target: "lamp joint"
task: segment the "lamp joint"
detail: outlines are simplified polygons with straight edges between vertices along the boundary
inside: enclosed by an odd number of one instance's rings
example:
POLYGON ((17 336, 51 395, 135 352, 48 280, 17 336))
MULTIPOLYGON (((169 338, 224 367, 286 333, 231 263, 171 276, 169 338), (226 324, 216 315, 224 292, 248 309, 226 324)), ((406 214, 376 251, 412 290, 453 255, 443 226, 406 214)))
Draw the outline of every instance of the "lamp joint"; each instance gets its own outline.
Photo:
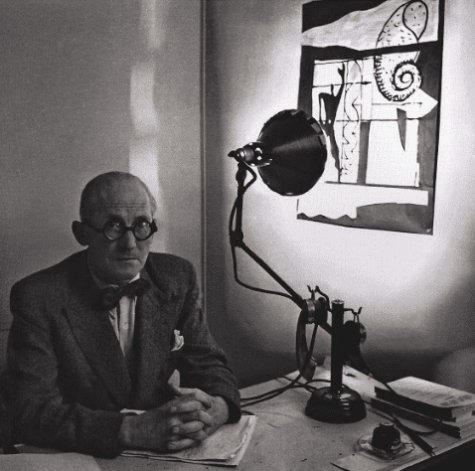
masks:
POLYGON ((233 230, 230 234, 230 242, 233 247, 242 247, 243 243, 244 236, 242 230, 233 230))

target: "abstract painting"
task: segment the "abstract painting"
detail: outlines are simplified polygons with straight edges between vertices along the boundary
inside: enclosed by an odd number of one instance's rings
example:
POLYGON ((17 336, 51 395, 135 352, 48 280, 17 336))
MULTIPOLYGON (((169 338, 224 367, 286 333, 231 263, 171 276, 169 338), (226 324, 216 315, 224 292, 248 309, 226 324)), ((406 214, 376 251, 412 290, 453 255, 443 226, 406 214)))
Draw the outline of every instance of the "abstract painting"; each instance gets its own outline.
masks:
POLYGON ((302 49, 298 106, 316 119, 324 131, 328 150, 328 161, 322 178, 315 188, 298 199, 297 218, 312 221, 355 227, 429 234, 433 233, 434 199, 440 103, 443 20, 443 0, 394 0, 378 1, 318 0, 303 5, 302 49))

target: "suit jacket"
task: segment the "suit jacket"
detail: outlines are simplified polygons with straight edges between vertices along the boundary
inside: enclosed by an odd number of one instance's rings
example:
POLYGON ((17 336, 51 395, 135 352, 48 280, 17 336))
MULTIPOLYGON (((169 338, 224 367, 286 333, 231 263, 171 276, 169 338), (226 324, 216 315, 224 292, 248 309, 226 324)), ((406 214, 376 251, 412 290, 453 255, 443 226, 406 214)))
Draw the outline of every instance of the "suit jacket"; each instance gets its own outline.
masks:
POLYGON ((98 306, 99 292, 90 275, 85 251, 73 255, 55 266, 31 275, 14 285, 11 292, 11 309, 13 316, 7 350, 6 401, 12 423, 13 439, 17 442, 112 457, 120 453, 118 435, 123 416, 119 411, 124 408, 151 409, 170 399, 166 383, 174 370, 179 369, 182 387, 198 387, 211 395, 220 395, 226 400, 230 411, 230 423, 240 418, 239 395, 235 377, 228 366, 223 352, 212 338, 198 300, 198 289, 194 270, 190 263, 176 256, 151 253, 141 274, 153 287, 137 300, 134 341, 135 363, 133 370, 129 371, 106 311, 98 306), (171 352, 175 329, 180 330, 186 342, 182 350, 171 352))

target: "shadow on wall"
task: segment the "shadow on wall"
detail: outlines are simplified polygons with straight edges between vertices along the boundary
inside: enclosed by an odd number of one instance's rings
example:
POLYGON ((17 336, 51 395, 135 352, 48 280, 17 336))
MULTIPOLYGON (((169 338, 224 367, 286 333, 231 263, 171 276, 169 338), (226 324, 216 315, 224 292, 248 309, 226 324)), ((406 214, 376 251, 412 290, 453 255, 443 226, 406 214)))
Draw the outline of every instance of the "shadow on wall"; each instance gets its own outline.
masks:
MULTIPOLYGON (((475 318, 474 314, 475 298, 475 256, 475 242, 472 237, 468 239, 472 242, 471 251, 460 260, 460 275, 462 282, 445 294, 442 305, 438 308, 439 317, 434 320, 435 326, 440 336, 440 344, 444 350, 444 355, 433 364, 431 372, 431 379, 444 384, 472 392, 475 392, 475 318), (447 344, 451 345, 451 349, 447 349, 447 344)), ((469 221, 473 228, 466 227, 466 234, 472 234, 475 229, 474 221, 469 221)))
MULTIPOLYGON (((206 269, 203 290, 210 328, 219 343, 225 350, 239 379, 243 377, 237 369, 240 365, 239 358, 241 354, 235 338, 243 338, 235 330, 238 326, 226 308, 226 301, 223 295, 225 291, 226 277, 222 275, 228 271, 223 254, 228 252, 228 239, 223 237, 223 228, 227 227, 227 215, 222 205, 216 203, 224 201, 224 190, 222 182, 224 173, 224 165, 229 163, 223 155, 215 155, 211 161, 212 165, 206 165, 205 204, 205 259, 204 264, 206 269), (238 360, 233 362, 233 357, 238 360)), ((205 49, 207 53, 205 66, 206 72, 206 82, 214 85, 206 89, 205 100, 205 109, 221 109, 225 101, 224 91, 220 80, 218 80, 219 72, 215 67, 219 62, 215 45, 218 39, 215 21, 208 21, 206 27, 205 49)), ((206 113, 205 141, 209 151, 207 155, 207 161, 211 160, 209 156, 217 150, 225 148, 221 130, 222 122, 218 113, 206 113)), ((210 9, 209 5, 205 1, 205 8, 210 9)))
POLYGON ((475 346, 471 346, 452 352, 445 356, 435 365, 433 373, 433 380, 440 383, 474 393, 475 393, 475 346))
MULTIPOLYGON (((468 391, 475 392, 475 317, 473 313, 475 302, 475 291, 474 287, 475 267, 470 261, 475 259, 475 243, 471 248, 460 250, 461 254, 473 253, 470 255, 463 255, 464 259, 460 261, 459 266, 458 277, 454 276, 451 286, 447 283, 438 287, 434 287, 434 297, 426 299, 428 305, 434 304, 433 298, 439 299, 439 304, 435 306, 432 313, 427 326, 422 326, 421 330, 430 331, 434 340, 430 345, 417 349, 418 345, 414 342, 414 349, 403 348, 396 350, 384 350, 384 345, 376 345, 366 356, 367 363, 372 366, 378 378, 388 381, 407 375, 416 376, 468 391)), ((408 337, 417 339, 418 331, 408 332, 408 337)), ((401 338, 401 344, 407 345, 407 339, 401 338)), ((466 232, 470 234, 470 228, 466 228, 466 232)), ((365 355, 364 346, 362 350, 365 355)))

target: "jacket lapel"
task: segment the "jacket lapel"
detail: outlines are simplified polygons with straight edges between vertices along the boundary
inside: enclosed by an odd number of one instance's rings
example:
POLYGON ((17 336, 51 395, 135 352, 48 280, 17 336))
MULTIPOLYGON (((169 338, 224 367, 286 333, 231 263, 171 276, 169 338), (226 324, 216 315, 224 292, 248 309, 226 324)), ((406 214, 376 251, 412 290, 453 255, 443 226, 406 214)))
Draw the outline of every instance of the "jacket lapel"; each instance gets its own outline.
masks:
POLYGON ((131 382, 124 357, 119 344, 109 320, 107 311, 99 308, 98 299, 99 291, 92 279, 87 268, 86 255, 85 254, 76 270, 71 271, 71 277, 74 277, 73 290, 70 297, 66 312, 72 330, 83 352, 95 373, 103 380, 105 386, 120 408, 126 407, 129 403, 131 388, 131 382))
MULTIPOLYGON (((165 385, 167 380, 166 373, 166 368, 170 350, 170 341, 172 329, 171 321, 173 317, 173 298, 172 293, 165 291, 164 287, 159 288, 155 283, 151 282, 151 289, 138 299, 136 307, 135 330, 135 337, 136 371, 134 385, 134 397, 133 401, 134 407, 141 408, 155 407, 157 403, 157 394, 165 385)), ((141 275, 146 281, 151 281, 146 270, 142 270, 141 275)))

